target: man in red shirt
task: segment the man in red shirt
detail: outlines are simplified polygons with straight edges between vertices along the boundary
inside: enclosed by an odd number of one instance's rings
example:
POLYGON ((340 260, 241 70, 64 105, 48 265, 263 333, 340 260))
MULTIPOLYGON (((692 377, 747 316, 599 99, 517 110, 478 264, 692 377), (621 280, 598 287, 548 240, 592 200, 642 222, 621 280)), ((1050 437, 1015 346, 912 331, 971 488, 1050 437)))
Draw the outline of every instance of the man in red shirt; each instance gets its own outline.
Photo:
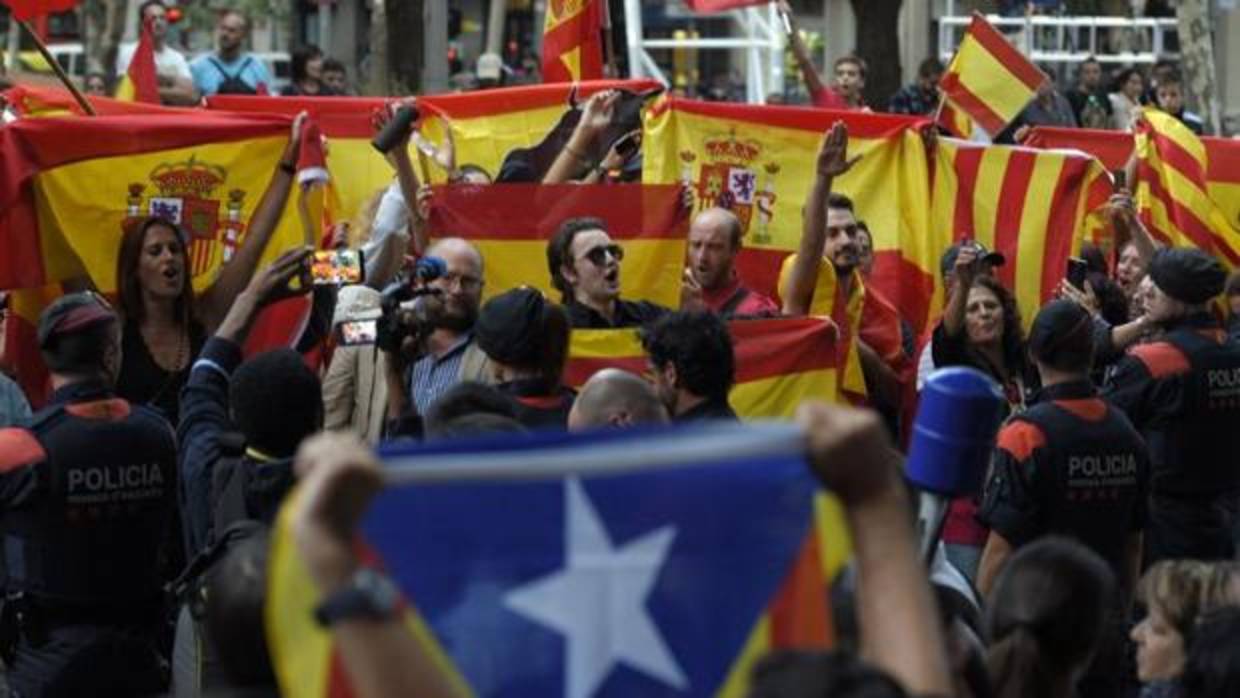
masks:
POLYGON ((687 307, 701 306, 726 319, 737 317, 772 317, 780 315, 780 306, 770 298, 742 285, 735 269, 735 260, 742 247, 743 228, 739 219, 729 210, 716 207, 707 209, 698 214, 691 223, 688 235, 687 264, 684 281, 685 297, 683 305, 687 307))
POLYGON ((839 57, 833 64, 834 80, 831 86, 824 85, 797 27, 787 0, 780 0, 779 9, 785 19, 789 42, 807 87, 813 105, 822 108, 853 110, 866 109, 862 95, 867 69, 864 59, 853 55, 839 57))

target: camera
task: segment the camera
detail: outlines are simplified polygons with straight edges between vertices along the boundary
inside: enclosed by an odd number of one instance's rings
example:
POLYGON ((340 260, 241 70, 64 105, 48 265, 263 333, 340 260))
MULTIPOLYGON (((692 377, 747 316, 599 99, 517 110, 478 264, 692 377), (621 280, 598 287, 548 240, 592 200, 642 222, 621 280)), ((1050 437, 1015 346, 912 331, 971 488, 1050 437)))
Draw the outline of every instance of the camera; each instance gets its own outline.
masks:
POLYGON ((440 277, 446 272, 446 265, 443 260, 436 257, 424 257, 417 262, 411 274, 402 276, 382 290, 380 302, 381 315, 377 322, 374 341, 380 350, 395 353, 400 351, 405 339, 412 336, 416 339, 424 338, 434 329, 435 311, 433 298, 440 294, 440 290, 426 286, 428 282, 440 277))

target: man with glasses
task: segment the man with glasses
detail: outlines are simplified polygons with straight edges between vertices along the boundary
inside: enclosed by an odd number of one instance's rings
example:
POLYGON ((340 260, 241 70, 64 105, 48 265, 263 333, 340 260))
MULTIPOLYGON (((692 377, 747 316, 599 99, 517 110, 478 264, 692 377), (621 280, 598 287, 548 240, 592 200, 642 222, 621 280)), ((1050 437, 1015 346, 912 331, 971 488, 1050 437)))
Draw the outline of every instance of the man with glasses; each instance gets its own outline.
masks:
POLYGON ((432 402, 454 385, 462 381, 493 382, 490 362, 475 342, 474 325, 478 316, 484 283, 482 255, 473 244, 460 238, 446 238, 435 243, 428 250, 427 256, 444 260, 446 272, 426 284, 436 292, 429 318, 433 328, 426 341, 426 351, 411 367, 407 393, 398 390, 396 397, 400 404, 389 406, 391 415, 400 415, 410 406, 420 415, 425 415, 432 402))
POLYGON ((646 301, 628 301, 620 299, 620 265, 625 251, 609 237, 604 220, 596 218, 583 217, 565 220, 549 243, 547 250, 548 265, 553 284, 561 293, 573 328, 604 329, 641 326, 670 312, 668 308, 646 301))

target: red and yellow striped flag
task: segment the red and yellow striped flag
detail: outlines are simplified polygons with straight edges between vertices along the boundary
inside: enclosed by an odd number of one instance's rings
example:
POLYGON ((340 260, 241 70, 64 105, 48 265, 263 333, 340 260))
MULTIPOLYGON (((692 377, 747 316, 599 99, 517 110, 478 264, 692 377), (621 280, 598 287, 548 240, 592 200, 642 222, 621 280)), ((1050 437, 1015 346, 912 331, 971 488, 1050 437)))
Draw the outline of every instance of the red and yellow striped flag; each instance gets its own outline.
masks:
POLYGON ((1038 88, 1049 78, 1005 39, 980 13, 975 12, 955 55, 940 80, 940 88, 947 101, 970 118, 993 137, 1004 129, 1024 108, 1034 96, 1038 88))
POLYGON ((939 138, 935 178, 933 209, 936 239, 962 240, 970 238, 1006 256, 1007 263, 996 270, 997 277, 1016 295, 1026 327, 1044 302, 1051 298, 1065 274, 1067 260, 1078 247, 1084 234, 1086 214, 1105 203, 1110 193, 1110 184, 1099 161, 1082 153, 1069 151, 1044 151, 1025 147, 991 146, 939 138))
POLYGON ((149 22, 143 22, 138 42, 128 67, 115 92, 116 99, 123 101, 131 101, 159 104, 160 100, 152 36, 149 22))
POLYGON ((1137 159, 1137 203, 1141 216, 1151 233, 1167 244, 1195 246, 1214 255, 1230 269, 1240 265, 1240 230, 1211 197, 1207 174, 1210 170, 1208 150, 1201 140, 1175 117, 1155 109, 1145 108, 1135 133, 1137 159))
POLYGON ((586 80, 598 80, 603 78, 603 45, 602 34, 604 23, 605 0, 547 0, 544 26, 542 70, 544 83, 575 82, 586 80))
MULTIPOLYGON (((83 115, 81 107, 69 92, 61 88, 19 84, 0 93, 8 105, 21 117, 67 116, 73 114, 83 115)), ((129 114, 194 113, 194 110, 163 107, 156 103, 130 102, 93 95, 84 95, 98 116, 108 116, 129 114)))

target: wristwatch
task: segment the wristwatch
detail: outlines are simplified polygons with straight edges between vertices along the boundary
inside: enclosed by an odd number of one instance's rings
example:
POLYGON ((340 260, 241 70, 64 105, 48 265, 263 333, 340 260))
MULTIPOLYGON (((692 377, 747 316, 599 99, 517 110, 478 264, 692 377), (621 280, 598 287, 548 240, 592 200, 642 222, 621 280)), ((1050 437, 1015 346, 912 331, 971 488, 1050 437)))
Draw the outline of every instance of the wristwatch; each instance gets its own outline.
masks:
POLYGON ((342 620, 359 618, 373 620, 382 620, 394 617, 398 611, 400 600, 400 592, 394 583, 385 575, 373 569, 361 568, 353 575, 345 586, 331 594, 321 602, 314 612, 315 619, 321 626, 328 627, 342 620))

